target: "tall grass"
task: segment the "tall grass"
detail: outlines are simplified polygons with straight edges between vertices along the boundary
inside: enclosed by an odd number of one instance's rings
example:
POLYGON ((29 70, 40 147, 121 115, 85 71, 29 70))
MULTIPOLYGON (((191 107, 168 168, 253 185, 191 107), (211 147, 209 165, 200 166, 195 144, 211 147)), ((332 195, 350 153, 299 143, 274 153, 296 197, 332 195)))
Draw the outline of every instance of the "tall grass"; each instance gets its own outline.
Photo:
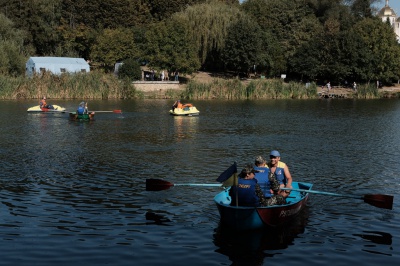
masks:
POLYGON ((262 79, 254 80, 247 83, 243 82, 238 79, 227 80, 221 79, 214 79, 211 83, 205 84, 192 81, 187 84, 187 88, 182 94, 181 98, 192 99, 291 99, 300 99, 317 98, 317 88, 315 84, 311 84, 307 89, 304 84, 291 82, 289 83, 285 83, 280 79, 274 79, 270 80, 262 79))
MULTIPOLYGON (((120 80, 115 76, 111 74, 107 74, 98 71, 94 71, 87 73, 54 75, 47 73, 36 75, 31 78, 25 77, 13 77, 0 75, 0 99, 37 99, 44 96, 55 99, 130 99, 147 97, 157 99, 163 98, 182 99, 225 99, 229 100, 240 99, 307 99, 318 98, 316 83, 312 83, 307 88, 304 83, 291 82, 287 83, 280 79, 259 79, 248 81, 243 81, 237 78, 231 79, 216 78, 208 83, 201 83, 194 81, 189 81, 186 85, 184 90, 167 89, 161 92, 157 91, 149 93, 145 93, 135 89, 135 88, 129 80, 120 80)), ((374 84, 370 84, 359 85, 358 92, 353 97, 363 99, 383 98, 392 97, 400 98, 400 93, 394 94, 380 93, 374 84)))
POLYGON ((141 94, 137 94, 135 87, 129 81, 123 80, 119 80, 113 75, 107 75, 100 72, 93 71, 89 73, 63 74, 59 76, 47 72, 40 75, 35 75, 31 78, 27 77, 16 77, 0 76, 0 99, 29 99, 40 98, 44 96, 51 98, 66 99, 122 99, 140 97, 141 94))

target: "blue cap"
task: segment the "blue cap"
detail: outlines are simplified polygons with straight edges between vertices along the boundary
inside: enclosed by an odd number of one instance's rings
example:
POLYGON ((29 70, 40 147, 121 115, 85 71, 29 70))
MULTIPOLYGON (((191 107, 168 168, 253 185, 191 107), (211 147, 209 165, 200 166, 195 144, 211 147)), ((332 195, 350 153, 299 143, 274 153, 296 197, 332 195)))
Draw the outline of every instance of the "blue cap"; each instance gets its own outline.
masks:
POLYGON ((280 153, 276 150, 272 150, 274 151, 271 151, 270 156, 280 157, 280 153))

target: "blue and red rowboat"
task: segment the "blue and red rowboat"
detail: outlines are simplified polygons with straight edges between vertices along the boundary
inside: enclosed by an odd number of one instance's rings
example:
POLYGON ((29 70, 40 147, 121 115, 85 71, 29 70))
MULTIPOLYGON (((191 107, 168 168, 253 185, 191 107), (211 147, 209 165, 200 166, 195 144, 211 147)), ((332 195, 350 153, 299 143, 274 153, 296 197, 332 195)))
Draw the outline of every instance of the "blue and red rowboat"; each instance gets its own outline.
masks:
MULTIPOLYGON (((394 197, 392 195, 376 194, 355 195, 347 194, 340 194, 328 192, 312 190, 313 184, 304 182, 292 182, 291 192, 287 200, 287 204, 283 205, 276 205, 264 207, 253 207, 231 206, 231 198, 229 194, 230 187, 225 184, 202 183, 187 183, 175 184, 165 180, 151 178, 146 180, 146 191, 159 191, 168 189, 175 186, 181 186, 226 187, 214 197, 214 201, 217 206, 220 216, 221 225, 227 227, 237 230, 247 230, 260 229, 266 227, 274 227, 285 223, 291 220, 305 208, 310 193, 331 196, 350 198, 361 200, 373 206, 380 208, 389 209, 393 209, 393 201, 394 197)), ((227 181, 232 174, 236 173, 236 165, 234 164, 221 174, 217 181, 222 182, 227 181)))
MULTIPOLYGON (((266 227, 277 226, 286 222, 294 218, 306 205, 308 199, 309 193, 305 192, 292 190, 287 200, 287 204, 283 205, 278 205, 263 207, 253 207, 231 206, 231 198, 229 195, 230 188, 226 188, 225 190, 217 194, 214 198, 214 202, 216 203, 220 216, 221 223, 230 228, 237 230, 245 230, 260 229, 266 227)), ((294 182, 292 184, 293 189, 300 189, 306 191, 312 189, 312 183, 294 182)))

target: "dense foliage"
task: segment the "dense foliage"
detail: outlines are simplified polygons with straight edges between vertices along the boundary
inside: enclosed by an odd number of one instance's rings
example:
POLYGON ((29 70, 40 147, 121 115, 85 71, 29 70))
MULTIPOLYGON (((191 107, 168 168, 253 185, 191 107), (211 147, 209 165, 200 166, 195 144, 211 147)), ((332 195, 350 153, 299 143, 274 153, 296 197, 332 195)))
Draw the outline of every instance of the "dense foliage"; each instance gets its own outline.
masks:
POLYGON ((118 77, 122 79, 128 79, 128 81, 141 80, 142 76, 140 65, 135 59, 130 58, 126 60, 125 60, 123 64, 119 67, 118 72, 118 77))
POLYGON ((106 72, 111 72, 115 63, 129 58, 149 62, 149 67, 158 70, 178 71, 183 74, 200 70, 242 73, 257 72, 260 76, 275 77, 285 73, 291 79, 329 81, 333 84, 346 81, 368 82, 378 80, 390 83, 400 78, 400 48, 392 28, 375 16, 374 3, 380 1, 372 0, 248 0, 240 4, 238 0, 143 0, 0 0, 0 74, 14 76, 23 75, 25 62, 31 56, 66 56, 81 57, 91 62, 92 68, 98 68, 106 72))

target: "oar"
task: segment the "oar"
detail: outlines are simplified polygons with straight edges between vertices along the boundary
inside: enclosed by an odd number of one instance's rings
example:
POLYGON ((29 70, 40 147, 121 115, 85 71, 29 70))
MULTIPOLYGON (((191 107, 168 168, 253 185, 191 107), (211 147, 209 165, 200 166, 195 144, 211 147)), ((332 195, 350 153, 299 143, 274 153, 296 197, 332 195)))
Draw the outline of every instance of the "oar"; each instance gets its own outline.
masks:
POLYGON ((188 183, 174 184, 165 180, 160 179, 156 179, 150 178, 152 179, 146 179, 146 191, 157 191, 164 190, 168 189, 173 186, 195 186, 214 187, 221 187, 221 184, 213 183, 207 183, 203 184, 199 183, 193 183, 195 184, 188 183))
POLYGON ((92 111, 90 112, 101 113, 122 113, 122 111, 120 110, 113 110, 111 111, 92 111))
POLYGON ((313 190, 298 189, 292 188, 280 188, 283 190, 290 190, 303 192, 319 194, 327 195, 332 196, 343 197, 359 199, 364 200, 364 202, 376 207, 380 208, 389 209, 391 210, 393 207, 393 200, 394 196, 381 194, 375 194, 357 195, 337 194, 338 193, 325 192, 313 190))

